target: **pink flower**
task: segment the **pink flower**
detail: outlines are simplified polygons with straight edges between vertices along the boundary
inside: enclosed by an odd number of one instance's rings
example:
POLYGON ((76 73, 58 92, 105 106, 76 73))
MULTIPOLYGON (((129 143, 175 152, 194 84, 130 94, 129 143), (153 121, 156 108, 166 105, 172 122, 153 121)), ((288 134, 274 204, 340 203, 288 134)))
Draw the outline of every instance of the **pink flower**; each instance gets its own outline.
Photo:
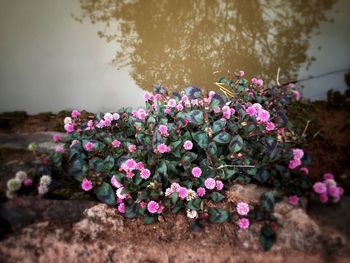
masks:
POLYGON ((247 203, 243 202, 239 202, 238 204, 237 202, 236 209, 236 210, 238 214, 243 216, 248 214, 250 210, 249 207, 249 205, 247 203))
POLYGON ((300 159, 298 160, 302 159, 302 158, 304 155, 304 153, 302 149, 293 149, 293 153, 294 159, 300 159))
POLYGON ((147 204, 146 206, 146 203, 143 201, 140 202, 140 207, 142 208, 146 208, 147 204))
POLYGON ((114 113, 113 116, 113 120, 119 120, 120 119, 120 115, 118 113, 114 113))
POLYGON ((128 151, 131 153, 135 152, 137 149, 136 145, 135 145, 131 144, 133 145, 128 146, 128 151))
POLYGON ((258 103, 254 103, 252 106, 256 109, 257 113, 258 112, 262 110, 262 105, 258 103))
POLYGON ((125 212, 125 205, 122 201, 120 204, 119 202, 118 208, 117 208, 119 213, 124 214, 125 212))
POLYGON ((275 129, 275 124, 272 122, 267 122, 266 125, 266 129, 267 131, 271 131, 275 129))
POLYGON ((291 196, 290 195, 288 199, 290 204, 293 205, 297 205, 299 201, 299 200, 298 196, 294 195, 291 196))
POLYGON ((330 179, 334 179, 334 175, 330 173, 325 173, 323 176, 324 180, 330 179))
POLYGON ((28 178, 27 178, 26 179, 25 178, 23 182, 24 186, 31 186, 33 182, 32 179, 28 178))
POLYGON ((257 80, 254 76, 251 80, 251 81, 253 84, 257 84, 257 80))
POLYGON ((245 73, 243 70, 240 70, 239 73, 239 77, 243 77, 245 73))
POLYGON ((60 142, 61 140, 61 136, 58 134, 54 134, 52 138, 54 142, 60 142))
POLYGON ((210 91, 208 95, 211 99, 216 93, 214 92, 216 91, 210 91))
POLYGON ((198 99, 195 99, 191 100, 191 105, 194 106, 198 106, 198 101, 199 103, 198 99))
POLYGON ((65 129, 67 133, 72 133, 74 130, 74 124, 65 124, 64 126, 64 130, 65 129))
POLYGON ((76 140, 73 140, 70 146, 71 147, 72 147, 78 143, 80 141, 76 140))
POLYGON ((178 111, 182 111, 184 108, 182 104, 177 104, 176 108, 178 111))
POLYGON ((175 99, 170 99, 167 104, 167 106, 171 108, 175 108, 177 104, 175 99))
POLYGON ((141 161, 137 163, 136 168, 137 169, 140 171, 143 169, 144 169, 144 165, 141 161))
POLYGON ((214 107, 214 110, 213 108, 214 113, 219 113, 221 111, 220 107, 214 107))
POLYGON ((300 97, 300 92, 296 90, 294 90, 293 92, 294 98, 295 96, 296 101, 299 101, 301 96, 300 97))
POLYGON ((111 120, 109 119, 105 119, 104 121, 103 119, 103 124, 105 127, 109 127, 111 124, 111 120))
POLYGON ((177 190, 178 193, 180 198, 183 199, 185 199, 187 197, 188 193, 188 192, 187 188, 183 187, 180 186, 177 190))
POLYGON ((220 191, 223 189, 224 185, 222 181, 220 180, 216 180, 216 188, 219 192, 220 191))
POLYGON ((171 109, 170 108, 166 108, 164 112, 167 114, 170 114, 171 113, 171 109))
POLYGON ((259 111, 257 117, 257 119, 263 122, 265 122, 269 121, 270 115, 268 111, 262 109, 262 110, 259 111))
POLYGON ((55 148, 55 152, 59 153, 63 153, 64 151, 64 147, 63 147, 59 145, 58 144, 55 148))
POLYGON ((307 167, 302 167, 301 169, 300 167, 300 172, 302 172, 304 174, 309 174, 309 171, 307 167))
POLYGON ((139 109, 136 113, 136 118, 140 120, 144 120, 147 116, 148 115, 144 109, 139 109))
POLYGON ((160 125, 158 130, 160 131, 158 132, 162 133, 160 134, 166 137, 169 136, 168 129, 166 125, 160 125))
POLYGON ((190 140, 186 140, 183 145, 183 148, 186 150, 191 150, 193 148, 193 144, 190 140))
POLYGON ((174 183, 171 184, 170 188, 172 192, 177 192, 180 187, 180 185, 179 184, 174 182, 174 183))
POLYGON ((207 178, 204 183, 206 188, 210 190, 214 189, 216 187, 216 183, 214 179, 212 178, 207 178))
POLYGON ((250 223, 249 219, 245 218, 241 218, 238 220, 238 224, 241 230, 242 229, 248 229, 250 224, 250 223))
POLYGON ((73 110, 71 114, 72 117, 75 118, 79 117, 80 116, 80 112, 76 110, 73 110))
POLYGON ((136 169, 137 165, 136 161, 133 159, 128 159, 128 161, 127 159, 125 163, 127 168, 127 169, 132 171, 132 170, 136 169))
POLYGON ((328 187, 328 195, 335 198, 338 198, 340 194, 339 192, 339 188, 335 185, 330 185, 332 186, 328 187))
POLYGON ((92 183, 91 181, 86 178, 84 178, 82 182, 81 186, 84 191, 88 191, 92 189, 93 188, 92 183))
POLYGON ((230 107, 226 105, 222 107, 222 110, 223 112, 230 111, 230 107))
POLYGON ((263 86, 263 80, 262 79, 258 79, 256 82, 257 86, 259 86, 259 87, 263 86))
POLYGON ((322 193, 324 194, 320 194, 319 198, 321 203, 327 203, 328 201, 328 197, 327 193, 322 193))
POLYGON ((145 101, 146 101, 150 100, 152 96, 149 92, 145 92, 143 96, 144 100, 145 101))
POLYGON ((249 116, 253 116, 256 115, 257 111, 256 110, 253 106, 251 106, 247 108, 246 112, 249 116))
POLYGON ((94 147, 94 143, 90 142, 89 142, 85 144, 85 148, 87 151, 91 151, 94 147))
POLYGON ((192 170, 192 174, 193 176, 198 178, 199 177, 201 176, 202 172, 201 168, 199 167, 194 167, 192 170))
POLYGON ((205 188, 201 187, 199 187, 196 192, 198 193, 196 194, 200 197, 203 197, 206 193, 206 192, 205 188))
POLYGON ((301 163, 300 159, 292 159, 294 160, 290 160, 289 165, 288 164, 289 169, 293 170, 294 169, 300 165, 301 165, 301 163))
POLYGON ((159 208, 159 204, 156 202, 152 200, 153 201, 150 201, 147 205, 147 210, 151 213, 153 213, 151 214, 157 213, 157 212, 159 208))
POLYGON ((121 144, 122 143, 118 140, 116 139, 112 141, 112 147, 115 148, 119 148, 121 144))
POLYGON ((165 153, 169 151, 170 151, 170 147, 169 147, 163 143, 163 144, 158 145, 157 148, 158 152, 161 153, 165 153))
POLYGON ((119 188, 123 186, 116 178, 114 175, 113 175, 111 179, 111 183, 114 187, 119 188))
POLYGON ((146 179, 148 179, 150 177, 151 173, 149 169, 142 169, 140 174, 141 176, 141 178, 146 179))
POLYGON ((224 112, 223 113, 223 118, 228 119, 230 119, 231 115, 231 111, 226 111, 224 112))
POLYGON ((327 192, 327 188, 325 184, 321 182, 317 182, 313 185, 313 189, 315 193, 320 194, 326 194, 327 192))

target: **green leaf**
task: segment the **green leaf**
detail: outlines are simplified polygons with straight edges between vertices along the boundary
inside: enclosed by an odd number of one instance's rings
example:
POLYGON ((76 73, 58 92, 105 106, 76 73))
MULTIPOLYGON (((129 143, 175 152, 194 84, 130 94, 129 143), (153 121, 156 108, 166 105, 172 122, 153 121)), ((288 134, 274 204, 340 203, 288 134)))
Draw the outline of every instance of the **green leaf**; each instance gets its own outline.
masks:
POLYGON ((264 225, 261 229, 260 242, 264 250, 266 251, 270 249, 276 241, 277 237, 276 233, 272 228, 270 225, 264 225))
POLYGON ((127 218, 134 218, 138 216, 138 206, 139 208, 138 204, 134 203, 130 206, 126 207, 124 216, 127 218))
POLYGON ((188 202, 187 207, 189 209, 194 210, 198 211, 196 210, 200 210, 202 201, 202 199, 198 198, 196 198, 188 202))
POLYGON ((104 167, 106 171, 106 169, 109 170, 113 169, 115 162, 114 158, 112 158, 114 157, 110 155, 106 157, 104 161, 104 167))
POLYGON ((192 133, 193 138, 198 145, 203 149, 206 149, 208 145, 208 139, 209 141, 207 133, 203 131, 197 131, 199 132, 192 133))
POLYGON ((256 175, 253 178, 259 182, 259 183, 263 183, 267 182, 270 177, 270 172, 265 169, 259 168, 257 171, 256 175))
POLYGON ((229 213, 225 210, 218 208, 212 208, 208 210, 210 218, 209 216, 209 218, 210 222, 217 223, 221 223, 227 220, 229 216, 229 213))
POLYGON ((220 133, 213 138, 214 141, 221 144, 226 144, 230 142, 231 136, 229 133, 225 132, 222 132, 220 133))
POLYGON ((142 181, 142 179, 140 175, 138 174, 137 173, 133 179, 134 183, 137 185, 139 185, 142 181))
POLYGON ((216 156, 217 154, 217 150, 218 150, 217 146, 215 142, 211 142, 210 144, 209 142, 208 149, 207 147, 208 153, 212 156, 216 156))
POLYGON ((210 196, 213 201, 215 202, 219 202, 223 200, 225 198, 224 195, 223 195, 218 192, 212 192, 210 196))
POLYGON ((184 89, 185 94, 191 99, 197 99, 202 97, 203 96, 202 91, 201 89, 193 86, 189 86, 184 89))
POLYGON ((105 169, 104 160, 99 158, 95 158, 91 159, 89 163, 90 167, 94 169, 96 172, 100 172, 99 173, 104 171, 105 169))
POLYGON ((229 148, 230 152, 238 152, 242 149, 243 145, 243 140, 241 136, 239 135, 235 135, 232 139, 229 145, 229 148))
POLYGON ((226 120, 221 119, 216 121, 213 123, 213 127, 212 130, 214 134, 218 133, 219 132, 224 128, 226 124, 226 120))
POLYGON ((144 219, 144 224, 150 224, 157 220, 157 217, 152 215, 153 216, 147 215, 146 215, 144 219))
POLYGON ((236 175, 236 170, 232 169, 226 169, 228 168, 224 169, 224 177, 221 178, 225 180, 226 180, 231 178, 235 173, 236 175))
POLYGON ((101 186, 96 187, 94 191, 98 199, 99 199, 103 202, 110 205, 114 205, 115 203, 115 193, 112 188, 111 185, 105 182, 100 185, 101 186))
POLYGON ((261 209, 264 211, 271 213, 273 212, 275 204, 275 195, 273 191, 269 191, 262 194, 260 200, 261 209))
POLYGON ((175 192, 171 194, 171 200, 173 205, 175 205, 179 198, 179 196, 177 192, 175 192))
POLYGON ((187 114, 187 118, 189 119, 190 123, 197 125, 203 124, 204 120, 204 115, 202 111, 198 110, 194 110, 188 113, 187 114))

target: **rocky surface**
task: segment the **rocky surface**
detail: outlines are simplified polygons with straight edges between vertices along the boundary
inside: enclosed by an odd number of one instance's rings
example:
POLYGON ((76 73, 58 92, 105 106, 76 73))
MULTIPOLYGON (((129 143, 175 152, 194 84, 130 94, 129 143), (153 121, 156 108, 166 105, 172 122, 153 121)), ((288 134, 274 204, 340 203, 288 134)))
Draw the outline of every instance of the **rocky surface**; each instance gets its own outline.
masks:
MULTIPOLYGON (((307 214, 303 208, 291 206, 284 200, 276 206, 275 214, 284 225, 278 231, 278 240, 269 252, 264 252, 259 243, 261 223, 253 223, 248 230, 239 230, 233 223, 213 224, 206 225, 203 230, 196 232, 190 230, 190 220, 182 213, 175 215, 166 215, 164 221, 144 226, 142 219, 125 219, 117 213, 115 208, 100 204, 87 203, 81 206, 67 205, 70 201, 30 200, 20 199, 3 204, 0 209, 1 215, 8 223, 13 225, 17 222, 22 220, 20 214, 30 214, 31 209, 37 211, 35 223, 27 225, 11 234, 6 235, 0 243, 0 262, 136 262, 289 262, 348 262, 350 254, 348 240, 339 232, 331 228, 325 229, 307 214)), ((226 203, 226 206, 234 206, 234 203, 226 203)), ((257 201, 251 196, 250 201, 257 201)))

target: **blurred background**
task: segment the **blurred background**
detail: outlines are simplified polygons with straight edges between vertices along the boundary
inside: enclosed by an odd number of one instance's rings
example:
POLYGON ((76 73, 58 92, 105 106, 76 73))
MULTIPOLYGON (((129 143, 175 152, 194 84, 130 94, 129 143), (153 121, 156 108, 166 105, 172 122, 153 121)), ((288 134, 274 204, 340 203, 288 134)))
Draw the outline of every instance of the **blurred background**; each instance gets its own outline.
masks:
POLYGON ((256 76, 273 85, 279 66, 281 83, 298 80, 304 97, 313 100, 325 99, 328 89, 343 91, 347 88, 343 77, 350 67, 350 1, 346 0, 256 0, 242 1, 218 0, 79 0, 0 0, 0 111, 26 111, 31 114, 50 111, 55 112, 77 108, 94 112, 116 110, 124 106, 143 106, 142 96, 143 90, 152 90, 152 85, 158 83, 173 90, 182 88, 187 85, 196 85, 208 90, 216 89, 212 82, 227 71, 244 70, 248 78, 256 76))

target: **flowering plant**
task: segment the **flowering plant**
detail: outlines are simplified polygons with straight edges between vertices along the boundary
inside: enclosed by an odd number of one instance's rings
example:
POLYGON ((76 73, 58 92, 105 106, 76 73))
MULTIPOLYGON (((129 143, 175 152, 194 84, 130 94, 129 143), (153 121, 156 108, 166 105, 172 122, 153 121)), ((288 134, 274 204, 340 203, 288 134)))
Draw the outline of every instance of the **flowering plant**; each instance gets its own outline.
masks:
MULTIPOLYGON (((66 117, 64 127, 69 136, 65 148, 69 155, 69 165, 68 174, 80 182, 83 191, 93 191, 100 200, 111 205, 116 205, 119 212, 128 218, 143 216, 146 224, 155 221, 159 215, 171 212, 176 213, 182 209, 186 211, 188 217, 197 220, 207 220, 217 223, 235 219, 240 228, 245 229, 249 227, 250 219, 274 221, 272 214, 275 201, 283 194, 296 198, 303 195, 310 190, 311 183, 307 173, 308 156, 286 137, 286 131, 292 126, 286 115, 286 107, 300 94, 290 86, 267 88, 263 86, 263 81, 253 78, 250 82, 244 78, 242 71, 230 78, 222 78, 216 83, 225 94, 224 96, 212 91, 207 94, 197 87, 188 87, 181 93, 176 92, 170 95, 162 86, 156 86, 154 94, 145 93, 144 97, 146 108, 135 110, 125 108, 113 113, 98 114, 84 119, 79 111, 73 111, 71 117, 66 117), (264 194, 261 198, 261 209, 252 211, 247 203, 238 203, 236 209, 226 210, 212 205, 224 201, 224 190, 237 183, 253 183, 275 189, 264 194)), ((59 165, 63 148, 55 152, 55 163, 59 165)))

